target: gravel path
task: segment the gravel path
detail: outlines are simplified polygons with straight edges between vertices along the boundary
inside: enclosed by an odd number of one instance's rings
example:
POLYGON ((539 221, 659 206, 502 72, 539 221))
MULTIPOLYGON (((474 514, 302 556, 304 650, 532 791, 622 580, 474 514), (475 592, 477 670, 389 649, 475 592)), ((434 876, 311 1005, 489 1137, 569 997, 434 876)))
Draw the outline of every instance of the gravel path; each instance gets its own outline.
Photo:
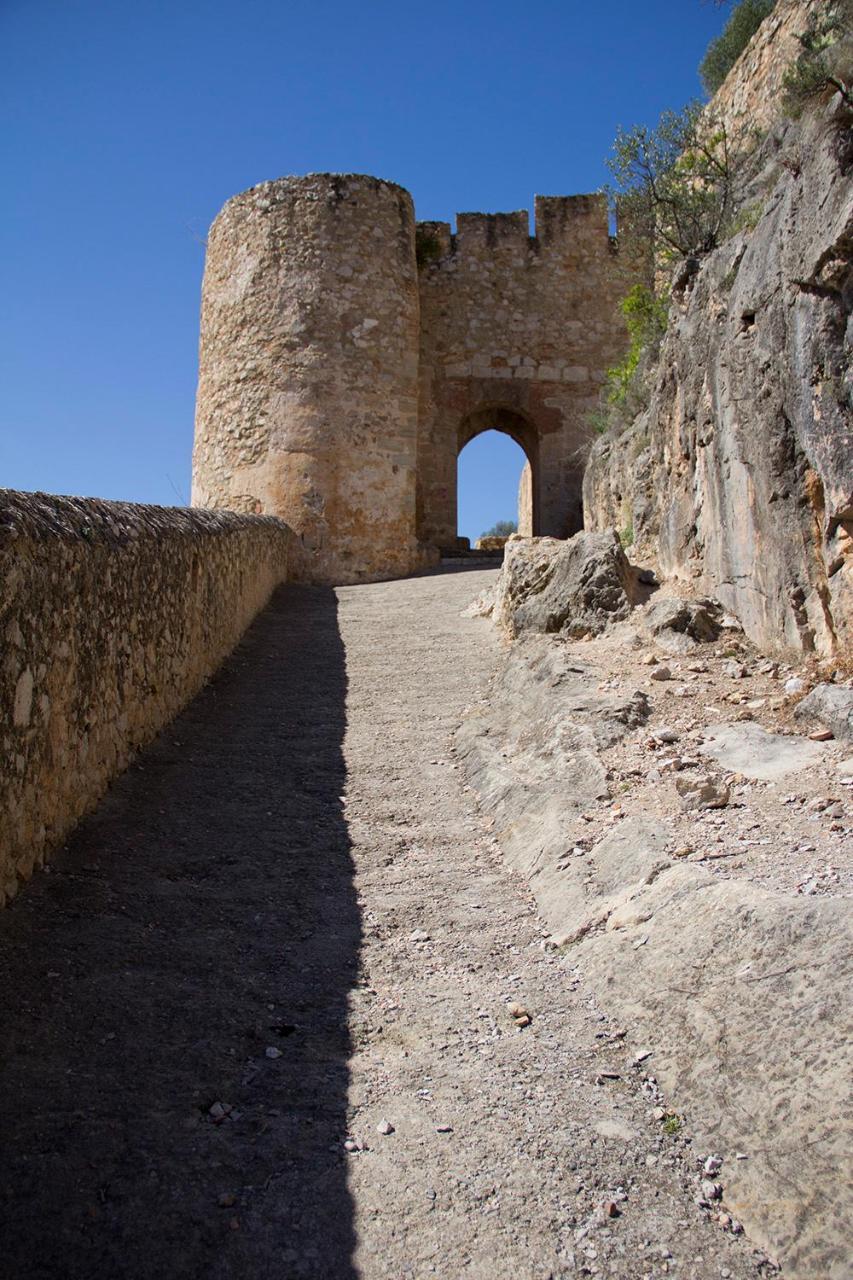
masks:
POLYGON ((502 864, 453 763, 452 732, 493 668, 498 644, 488 623, 458 615, 493 574, 474 571, 338 590, 288 588, 280 592, 219 676, 123 778, 45 873, 0 916, 2 1121, 0 1131, 1 1275, 37 1279, 342 1277, 565 1277, 754 1277, 762 1267, 748 1243, 709 1225, 692 1202, 697 1156, 686 1134, 663 1135, 622 1035, 573 977, 568 960, 548 948, 525 886, 502 864), (506 1007, 513 1000, 530 1012, 530 1024, 519 1028, 506 1007))

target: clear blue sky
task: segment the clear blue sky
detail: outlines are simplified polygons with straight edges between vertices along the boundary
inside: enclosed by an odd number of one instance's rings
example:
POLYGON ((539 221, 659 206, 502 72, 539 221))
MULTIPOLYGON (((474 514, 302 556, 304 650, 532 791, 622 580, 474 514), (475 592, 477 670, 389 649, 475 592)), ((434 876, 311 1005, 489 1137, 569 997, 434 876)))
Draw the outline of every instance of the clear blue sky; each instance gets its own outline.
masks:
MULTIPOLYGON (((603 162, 618 125, 655 121, 661 110, 699 94, 696 67, 709 40, 723 25, 727 11, 702 0, 612 0, 608 5, 545 0, 535 6, 504 0, 439 0, 427 5, 309 0, 0 0, 0 157, 6 193, 0 205, 2 328, 0 335, 0 485, 170 504, 188 500, 200 287, 205 230, 227 197, 255 183, 291 172, 364 171, 400 182, 413 193, 419 218, 452 218, 457 210, 511 210, 532 205, 533 195, 594 191, 606 178, 603 162)), ((496 453, 483 446, 464 480, 460 531, 473 537, 496 519, 513 516, 520 461, 508 440, 496 453)))

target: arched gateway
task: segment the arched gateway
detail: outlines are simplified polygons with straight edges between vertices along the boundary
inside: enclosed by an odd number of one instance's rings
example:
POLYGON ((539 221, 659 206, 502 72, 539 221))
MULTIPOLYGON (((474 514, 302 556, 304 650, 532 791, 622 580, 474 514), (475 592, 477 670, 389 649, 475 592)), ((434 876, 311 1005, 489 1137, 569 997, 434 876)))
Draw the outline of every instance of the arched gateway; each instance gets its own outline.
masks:
POLYGON ((360 175, 312 175, 262 184, 228 201, 210 231, 204 283, 193 483, 193 504, 281 515, 301 536, 307 579, 337 583, 406 574, 430 563, 456 542, 456 466, 459 450, 483 429, 504 430, 523 447, 531 467, 534 532, 563 538, 581 526, 581 477, 589 411, 596 405, 603 372, 624 346, 605 202, 600 196, 536 197, 534 235, 530 237, 527 213, 458 215, 456 236, 447 223, 415 223, 411 197, 395 184, 360 175))
MULTIPOLYGON (((538 436, 534 425, 521 413, 498 404, 473 411, 462 420, 458 427, 456 448, 457 458, 472 441, 488 432, 493 431, 506 435, 518 445, 525 457, 527 473, 530 477, 529 511, 529 528, 518 524, 519 532, 529 535, 539 532, 539 498, 534 486, 538 486, 539 469, 538 454, 538 436)), ((433 537, 440 546, 449 548, 447 529, 458 529, 457 488, 455 484, 442 510, 439 501, 440 495, 436 493, 436 506, 433 512, 435 528, 442 530, 433 537)), ((459 472, 457 464, 454 468, 454 479, 458 484, 459 472)), ((514 514, 508 508, 503 514, 508 516, 514 514)), ((521 496, 519 492, 519 509, 521 506, 521 496)))

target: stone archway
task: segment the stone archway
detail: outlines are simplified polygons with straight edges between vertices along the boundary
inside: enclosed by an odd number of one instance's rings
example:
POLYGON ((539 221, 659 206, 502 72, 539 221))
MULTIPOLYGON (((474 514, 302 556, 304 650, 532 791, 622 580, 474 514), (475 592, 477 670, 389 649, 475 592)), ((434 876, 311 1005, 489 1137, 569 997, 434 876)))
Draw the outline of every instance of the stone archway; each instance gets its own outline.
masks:
MULTIPOLYGON (((459 424, 456 453, 457 465, 459 457, 468 444, 480 436, 490 431, 496 431, 509 437, 521 450, 527 462, 520 477, 520 490, 525 484, 529 485, 527 526, 523 530, 519 522, 519 531, 529 536, 538 534, 539 497, 538 493, 539 465, 538 436, 534 426, 526 416, 517 411, 498 404, 478 409, 466 415, 459 424)), ((458 483, 453 492, 454 520, 458 523, 458 483)))
POLYGON ((419 439, 417 523, 419 540, 446 553, 457 551, 457 467, 460 451, 472 440, 488 429, 504 433, 520 446, 529 464, 524 476, 530 479, 529 495, 532 512, 527 533, 564 537, 580 528, 580 475, 565 483, 568 471, 561 452, 565 437, 559 429, 559 416, 547 405, 542 412, 533 411, 518 393, 492 399, 473 393, 480 389, 467 385, 453 403, 442 404, 428 432, 419 439))

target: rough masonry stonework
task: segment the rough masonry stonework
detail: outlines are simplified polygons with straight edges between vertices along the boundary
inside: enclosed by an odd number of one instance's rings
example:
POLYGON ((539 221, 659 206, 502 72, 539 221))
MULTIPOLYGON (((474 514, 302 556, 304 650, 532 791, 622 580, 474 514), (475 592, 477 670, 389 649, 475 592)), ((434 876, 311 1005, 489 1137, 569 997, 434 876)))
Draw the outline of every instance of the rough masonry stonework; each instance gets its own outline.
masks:
POLYGON ((291 532, 279 521, 218 512, 189 511, 1 490, 0 495, 0 634, 3 644, 0 689, 0 905, 10 898, 127 764, 137 748, 153 738, 200 688, 232 649, 277 584, 285 580, 300 550, 291 532))
POLYGON ((611 240, 605 199, 598 196, 536 197, 533 235, 527 212, 458 215, 456 235, 446 222, 415 223, 411 197, 398 186, 369 176, 316 174, 264 183, 228 201, 210 232, 203 295, 193 497, 197 505, 279 515, 298 533, 305 549, 305 575, 312 580, 346 582, 412 572, 455 544, 457 454, 473 437, 490 428, 506 432, 522 446, 530 463, 530 529, 561 538, 578 530, 582 522, 581 479, 589 431, 587 423, 607 367, 625 345, 611 240))

